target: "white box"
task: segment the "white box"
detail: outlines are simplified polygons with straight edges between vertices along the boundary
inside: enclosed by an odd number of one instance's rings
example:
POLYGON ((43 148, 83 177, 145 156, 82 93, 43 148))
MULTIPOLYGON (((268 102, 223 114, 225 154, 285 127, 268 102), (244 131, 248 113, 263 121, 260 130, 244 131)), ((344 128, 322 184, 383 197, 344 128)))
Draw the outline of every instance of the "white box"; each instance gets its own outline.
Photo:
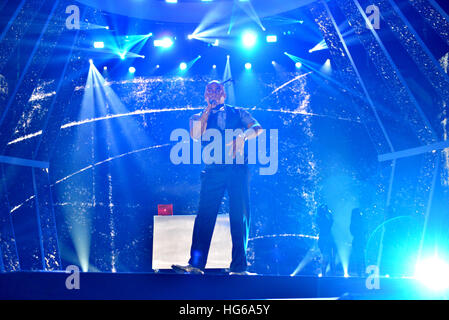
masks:
MULTIPOLYGON (((153 248, 152 269, 156 270, 161 269, 170 269, 173 264, 187 265, 190 257, 190 251, 194 222, 196 215, 175 215, 171 216, 154 216, 153 237, 153 248)), ((207 262, 206 268, 229 268, 231 260, 232 244, 230 232, 229 214, 219 214, 217 218, 213 234, 207 262)))

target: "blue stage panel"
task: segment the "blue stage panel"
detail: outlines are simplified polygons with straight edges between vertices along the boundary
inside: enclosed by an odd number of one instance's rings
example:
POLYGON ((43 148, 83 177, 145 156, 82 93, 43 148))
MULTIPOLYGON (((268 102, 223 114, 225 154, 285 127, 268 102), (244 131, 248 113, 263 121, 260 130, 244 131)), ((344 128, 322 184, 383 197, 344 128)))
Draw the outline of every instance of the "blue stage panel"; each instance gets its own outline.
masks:
POLYGON ((66 279, 70 274, 62 272, 15 272, 0 274, 0 299, 59 299, 64 300, 97 299, 104 300, 115 299, 126 300, 130 299, 137 300, 143 299, 156 300, 226 300, 241 299, 245 300, 254 299, 329 299, 408 299, 423 298, 422 291, 414 279, 398 278, 385 278, 379 279, 379 289, 367 289, 365 278, 352 277, 348 278, 340 277, 328 277, 324 278, 296 276, 231 276, 224 274, 208 274, 203 276, 171 274, 137 273, 80 273, 80 288, 70 290, 66 288, 66 279))

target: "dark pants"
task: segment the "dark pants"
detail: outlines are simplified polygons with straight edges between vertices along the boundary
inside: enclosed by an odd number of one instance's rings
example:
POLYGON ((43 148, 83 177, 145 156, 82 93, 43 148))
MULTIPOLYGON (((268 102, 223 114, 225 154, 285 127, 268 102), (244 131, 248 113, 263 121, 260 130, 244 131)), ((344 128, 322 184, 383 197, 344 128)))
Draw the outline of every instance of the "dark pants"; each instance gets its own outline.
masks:
POLYGON ((230 227, 232 242, 232 261, 230 266, 231 272, 239 272, 247 270, 247 260, 246 253, 250 221, 249 198, 249 168, 245 165, 216 165, 207 167, 201 174, 201 186, 198 215, 195 220, 189 264, 199 268, 204 269, 206 264, 212 236, 219 208, 223 198, 225 190, 227 190, 229 197, 230 210, 229 214, 230 220, 230 227))

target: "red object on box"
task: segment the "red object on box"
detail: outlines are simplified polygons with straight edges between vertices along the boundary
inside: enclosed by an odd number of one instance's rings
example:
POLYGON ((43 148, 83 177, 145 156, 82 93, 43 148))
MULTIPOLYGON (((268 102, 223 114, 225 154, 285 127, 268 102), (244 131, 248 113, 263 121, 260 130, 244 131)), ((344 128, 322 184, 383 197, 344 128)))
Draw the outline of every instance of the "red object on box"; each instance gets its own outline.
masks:
POLYGON ((158 204, 158 215, 165 216, 173 215, 173 205, 171 204, 158 204))

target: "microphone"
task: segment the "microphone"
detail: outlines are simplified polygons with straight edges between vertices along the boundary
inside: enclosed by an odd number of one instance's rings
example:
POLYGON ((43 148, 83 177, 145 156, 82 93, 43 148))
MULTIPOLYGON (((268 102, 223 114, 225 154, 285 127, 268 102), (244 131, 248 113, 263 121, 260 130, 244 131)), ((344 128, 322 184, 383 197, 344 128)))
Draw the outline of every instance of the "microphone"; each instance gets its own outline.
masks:
POLYGON ((231 78, 230 78, 220 83, 223 85, 229 82, 233 82, 235 81, 231 78))

